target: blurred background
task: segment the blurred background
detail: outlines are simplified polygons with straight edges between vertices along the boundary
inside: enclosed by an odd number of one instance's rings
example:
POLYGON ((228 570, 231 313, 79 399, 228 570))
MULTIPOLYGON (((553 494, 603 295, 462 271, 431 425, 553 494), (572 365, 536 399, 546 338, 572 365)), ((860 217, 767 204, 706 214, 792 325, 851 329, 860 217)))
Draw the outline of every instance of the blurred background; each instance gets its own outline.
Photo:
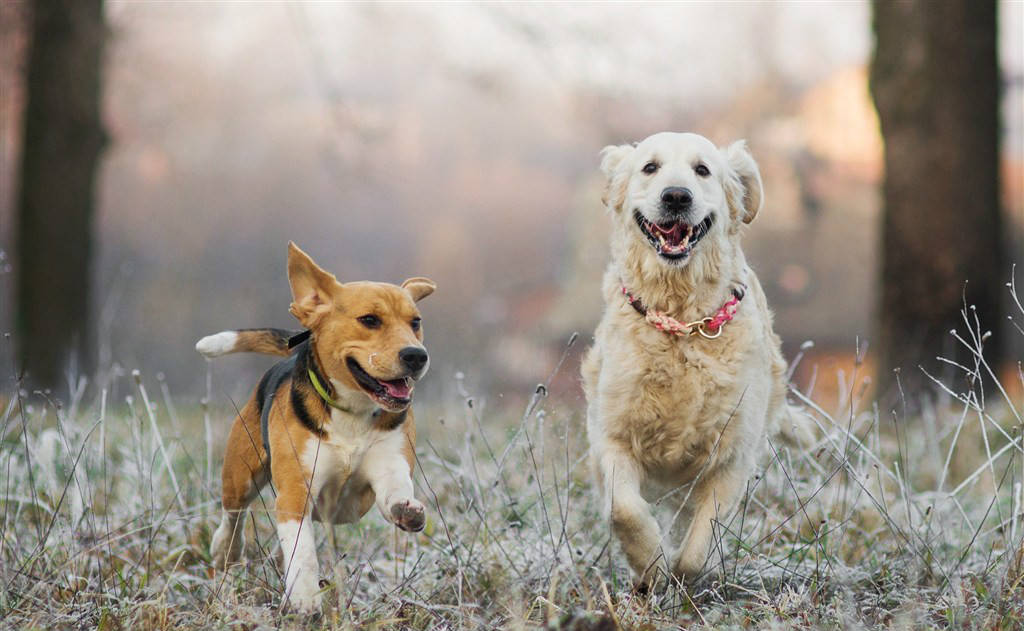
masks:
MULTIPOLYGON (((597 153, 604 145, 638 140, 660 130, 696 131, 721 144, 745 137, 763 172, 768 204, 745 235, 746 253, 767 291, 788 358, 813 340, 795 378, 832 383, 866 347, 868 366, 878 363, 874 338, 896 345, 880 326, 914 335, 915 327, 878 316, 900 311, 880 304, 892 277, 883 266, 883 252, 915 251, 886 241, 885 229, 931 242, 929 265, 899 263, 900 269, 935 272, 927 282, 904 278, 910 287, 949 287, 958 306, 965 279, 978 289, 999 365, 1012 367, 1021 356, 1021 339, 1005 316, 1012 262, 1021 263, 1024 216, 1024 4, 948 3, 954 9, 983 14, 982 35, 965 33, 972 20, 949 20, 954 31, 941 38, 925 7, 884 11, 862 2, 612 5, 97 2, 0 3, 0 314, 2 391, 24 374, 29 383, 62 387, 68 374, 88 373, 101 388, 133 369, 164 376, 171 391, 197 401, 205 390, 206 362, 192 349, 198 337, 230 327, 292 326, 285 270, 286 243, 292 239, 341 280, 397 281, 419 274, 437 280, 439 291, 421 304, 433 367, 420 397, 442 398, 461 386, 516 402, 551 374, 573 332, 581 334, 552 389, 559 396, 579 397, 576 358, 587 345, 602 308, 598 284, 608 257, 597 153), (877 99, 894 92, 897 112, 887 121, 925 121, 946 150, 910 140, 929 161, 929 177, 914 180, 954 206, 953 236, 919 220, 912 229, 885 220, 886 196, 901 192, 884 188, 886 165, 877 99), (946 83, 979 120, 924 118, 913 110, 955 100, 908 88, 916 67, 924 81, 946 83), (962 58, 986 89, 956 83, 956 64, 921 70, 931 48, 962 58), (956 37, 979 40, 996 55, 990 79, 956 37), (989 179, 988 197, 967 186, 965 203, 940 187, 978 174, 989 179), (996 252, 981 272, 950 263, 961 252, 996 252), (73 152, 59 144, 85 139, 78 169, 54 161, 73 152), (888 66, 874 59, 875 45, 896 39, 896 51, 888 66), (946 164, 978 136, 982 158, 946 164)), ((242 400, 270 359, 236 357, 216 362, 217 395, 242 400)), ((923 334, 915 351, 923 364, 952 349, 923 334)), ((897 289, 887 300, 930 305, 935 289, 921 298, 897 289)), ((948 302, 935 330, 948 331, 950 318, 948 302)))

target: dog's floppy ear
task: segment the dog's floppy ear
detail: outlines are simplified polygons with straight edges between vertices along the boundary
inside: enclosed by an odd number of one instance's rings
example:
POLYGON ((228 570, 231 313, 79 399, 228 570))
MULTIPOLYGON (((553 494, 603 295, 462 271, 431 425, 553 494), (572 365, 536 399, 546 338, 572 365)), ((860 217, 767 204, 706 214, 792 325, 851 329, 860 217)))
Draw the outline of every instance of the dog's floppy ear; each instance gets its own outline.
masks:
POLYGON ((624 168, 627 158, 634 152, 635 146, 627 145, 608 145, 600 152, 601 158, 600 168, 606 179, 606 185, 602 197, 602 202, 609 208, 615 211, 620 211, 624 202, 629 179, 629 172, 624 168))
POLYGON ((322 316, 334 307, 334 294, 340 286, 335 277, 318 266, 308 255, 292 242, 289 243, 287 271, 293 297, 289 311, 307 328, 312 328, 322 316))
POLYGON ((402 288, 409 292, 415 302, 417 302, 433 293, 436 288, 436 284, 430 279, 423 277, 414 277, 406 280, 401 284, 402 288))
POLYGON ((730 172, 723 182, 731 211, 735 217, 740 219, 745 223, 750 223, 757 214, 763 205, 763 186, 759 169, 747 148, 745 140, 739 140, 728 146, 723 152, 730 172))

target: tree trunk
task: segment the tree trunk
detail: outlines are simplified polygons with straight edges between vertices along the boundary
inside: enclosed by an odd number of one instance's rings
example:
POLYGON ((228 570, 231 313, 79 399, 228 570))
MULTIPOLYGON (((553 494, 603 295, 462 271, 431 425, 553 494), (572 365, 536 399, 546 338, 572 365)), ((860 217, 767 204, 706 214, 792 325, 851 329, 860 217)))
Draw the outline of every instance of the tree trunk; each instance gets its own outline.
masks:
POLYGON ((36 386, 55 386, 59 381, 68 358, 77 357, 82 367, 87 366, 90 355, 88 347, 91 243, 95 176, 99 155, 105 140, 100 114, 102 49, 105 35, 102 0, 35 0, 32 10, 32 36, 29 53, 21 169, 20 174, 17 276, 17 326, 20 362, 29 382, 36 386))
MULTIPOLYGON (((937 355, 973 367, 972 355, 949 334, 952 328, 969 340, 961 312, 965 304, 974 305, 983 331, 1003 326, 1000 307, 1009 270, 1004 263, 999 200, 999 80, 996 41, 997 6, 994 1, 954 0, 872 1, 876 47, 869 77, 885 143, 880 311, 878 321, 879 378, 882 392, 892 392, 896 370, 905 392, 917 395, 928 389, 929 382, 918 366, 937 374, 937 355)), ((985 358, 996 365, 1003 344, 997 337, 986 344, 985 358)))

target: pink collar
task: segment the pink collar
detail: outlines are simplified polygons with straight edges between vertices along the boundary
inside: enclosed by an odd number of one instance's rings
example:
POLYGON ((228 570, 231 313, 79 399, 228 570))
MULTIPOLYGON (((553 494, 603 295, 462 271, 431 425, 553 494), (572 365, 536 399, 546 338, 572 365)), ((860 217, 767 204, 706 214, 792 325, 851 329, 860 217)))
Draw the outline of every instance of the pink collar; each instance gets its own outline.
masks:
POLYGON ((677 320, 664 312, 648 308, 623 285, 622 292, 628 303, 654 327, 666 333, 683 337, 693 336, 698 334, 707 339, 715 339, 721 335, 723 325, 734 318, 740 302, 745 295, 746 285, 738 281, 736 285, 732 290, 730 299, 712 316, 702 318, 692 322, 685 323, 677 320))

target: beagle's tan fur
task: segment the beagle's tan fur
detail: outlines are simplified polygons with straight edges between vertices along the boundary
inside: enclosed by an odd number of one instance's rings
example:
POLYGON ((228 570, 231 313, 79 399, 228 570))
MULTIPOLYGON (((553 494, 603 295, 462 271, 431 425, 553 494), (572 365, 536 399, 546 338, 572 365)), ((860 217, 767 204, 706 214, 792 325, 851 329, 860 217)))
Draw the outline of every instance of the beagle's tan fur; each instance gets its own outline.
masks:
MULTIPOLYGON (((420 531, 425 525, 425 507, 414 498, 411 474, 414 463, 415 425, 410 407, 415 382, 425 374, 429 364, 416 302, 433 293, 436 284, 425 278, 410 278, 400 286, 369 282, 340 283, 291 242, 288 253, 288 276, 293 298, 290 311, 310 333, 289 357, 268 371, 234 420, 226 446, 222 476, 223 517, 212 539, 211 552, 219 568, 238 560, 243 548, 244 515, 262 487, 272 480, 276 490, 275 517, 285 565, 285 605, 306 613, 320 606, 318 563, 311 520, 329 523, 357 522, 375 503, 385 518, 403 530, 420 531), (317 392, 318 381, 327 397, 317 392)), ((289 355, 287 332, 271 329, 222 332, 199 340, 197 350, 209 357, 244 351, 289 355)))

